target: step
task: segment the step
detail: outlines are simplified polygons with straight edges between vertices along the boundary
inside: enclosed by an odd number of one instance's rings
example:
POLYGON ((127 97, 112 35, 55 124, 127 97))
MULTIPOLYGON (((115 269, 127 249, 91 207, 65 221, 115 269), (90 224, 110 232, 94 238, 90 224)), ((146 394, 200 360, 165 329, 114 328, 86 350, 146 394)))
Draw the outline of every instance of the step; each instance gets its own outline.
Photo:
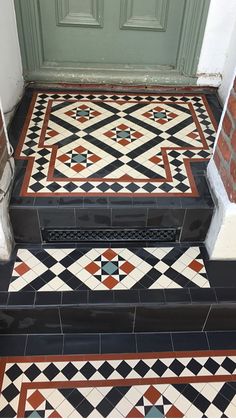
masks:
POLYGON ((175 244, 167 246, 138 248, 101 248, 45 247, 17 248, 10 262, 1 266, 1 289, 0 296, 1 334, 60 334, 129 333, 198 331, 235 330, 236 298, 235 272, 236 262, 210 261, 203 246, 199 247, 175 244))
POLYGON ((16 173, 10 206, 10 214, 16 242, 37 244, 50 242, 50 235, 58 236, 57 243, 70 241, 68 237, 76 237, 78 241, 84 241, 84 230, 86 230, 86 241, 94 242, 94 230, 104 230, 96 241, 119 241, 119 232, 127 228, 130 239, 143 242, 172 240, 178 242, 204 242, 214 209, 214 205, 206 178, 206 169, 211 153, 220 112, 220 107, 215 94, 207 93, 202 94, 198 91, 163 93, 126 93, 79 91, 35 90, 31 88, 26 90, 24 97, 13 119, 9 132, 10 139, 15 151, 16 173), (137 230, 143 230, 136 240, 137 230), (170 235, 162 230, 171 229, 170 235))

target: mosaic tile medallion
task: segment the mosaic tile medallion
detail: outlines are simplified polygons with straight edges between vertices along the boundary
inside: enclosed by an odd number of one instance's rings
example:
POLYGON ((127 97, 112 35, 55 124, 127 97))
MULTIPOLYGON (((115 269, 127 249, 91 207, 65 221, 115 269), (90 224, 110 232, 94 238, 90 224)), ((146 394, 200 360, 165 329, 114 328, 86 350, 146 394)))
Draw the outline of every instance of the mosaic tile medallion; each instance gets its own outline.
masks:
POLYGON ((215 129, 210 114, 210 110, 204 95, 155 95, 72 93, 48 93, 34 93, 28 116, 15 155, 16 159, 29 160, 20 195, 39 197, 56 195, 67 196, 95 196, 99 195, 142 196, 199 196, 191 170, 190 162, 210 159, 215 133, 215 129))
POLYGON ((192 287, 210 287, 204 264, 199 247, 182 248, 178 247, 163 247, 153 248, 149 247, 136 249, 128 248, 67 249, 40 249, 33 250, 19 249, 13 271, 9 291, 31 290, 42 291, 103 290, 152 289, 192 287))
POLYGON ((9 417, 75 418, 80 417, 120 417, 131 418, 170 417, 227 418, 236 416, 236 360, 235 351, 218 351, 207 352, 163 353, 116 355, 64 356, 51 357, 9 358, 1 361, 1 376, 0 418, 9 417))

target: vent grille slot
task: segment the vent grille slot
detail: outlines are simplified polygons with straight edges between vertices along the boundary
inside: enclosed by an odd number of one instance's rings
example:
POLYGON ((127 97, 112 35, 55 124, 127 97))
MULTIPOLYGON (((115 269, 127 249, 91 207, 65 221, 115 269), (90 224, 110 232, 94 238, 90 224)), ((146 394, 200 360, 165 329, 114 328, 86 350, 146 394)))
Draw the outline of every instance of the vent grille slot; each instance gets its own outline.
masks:
POLYGON ((111 242, 120 241, 150 241, 169 242, 173 242, 177 240, 178 230, 169 228, 167 229, 141 229, 137 230, 133 229, 115 230, 116 229, 96 230, 89 230, 67 229, 42 229, 43 242, 92 242, 107 241, 111 242))

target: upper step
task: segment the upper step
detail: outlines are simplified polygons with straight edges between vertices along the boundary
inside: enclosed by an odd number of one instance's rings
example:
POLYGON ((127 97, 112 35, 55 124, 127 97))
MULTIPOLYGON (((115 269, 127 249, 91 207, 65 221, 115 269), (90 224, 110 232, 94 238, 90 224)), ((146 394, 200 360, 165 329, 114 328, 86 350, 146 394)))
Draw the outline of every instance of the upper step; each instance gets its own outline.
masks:
POLYGON ((183 93, 128 93, 72 91, 36 91, 28 88, 14 118, 10 130, 10 138, 15 150, 16 174, 11 203, 11 217, 16 241, 22 243, 39 243, 47 240, 47 229, 74 229, 78 230, 111 229, 142 229, 171 228, 176 229, 175 241, 203 241, 209 226, 214 206, 206 179, 206 165, 211 155, 217 125, 213 113, 218 119, 219 113, 219 106, 214 95, 195 92, 183 93))

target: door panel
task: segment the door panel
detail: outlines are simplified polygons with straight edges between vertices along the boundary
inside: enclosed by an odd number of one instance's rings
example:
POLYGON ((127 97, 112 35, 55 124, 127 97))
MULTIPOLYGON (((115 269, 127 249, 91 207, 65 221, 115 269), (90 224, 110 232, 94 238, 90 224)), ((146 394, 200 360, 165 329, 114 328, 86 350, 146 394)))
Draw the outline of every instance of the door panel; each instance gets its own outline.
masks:
POLYGON ((176 64, 178 48, 184 11, 185 0, 177 0, 173 1, 163 0, 120 0, 99 0, 59 0, 53 1, 39 0, 40 16, 42 27, 42 33, 44 56, 45 61, 58 62, 101 63, 109 64, 164 65, 174 67, 176 64))
POLYGON ((56 24, 59 26, 69 26, 76 27, 74 26, 89 27, 103 27, 103 0, 55 0, 56 16, 56 24))
POLYGON ((168 8, 169 4, 168 0, 152 0, 148 2, 129 0, 121 0, 121 12, 120 27, 123 29, 138 29, 153 30, 162 31, 166 30, 166 26, 168 14, 168 8))

